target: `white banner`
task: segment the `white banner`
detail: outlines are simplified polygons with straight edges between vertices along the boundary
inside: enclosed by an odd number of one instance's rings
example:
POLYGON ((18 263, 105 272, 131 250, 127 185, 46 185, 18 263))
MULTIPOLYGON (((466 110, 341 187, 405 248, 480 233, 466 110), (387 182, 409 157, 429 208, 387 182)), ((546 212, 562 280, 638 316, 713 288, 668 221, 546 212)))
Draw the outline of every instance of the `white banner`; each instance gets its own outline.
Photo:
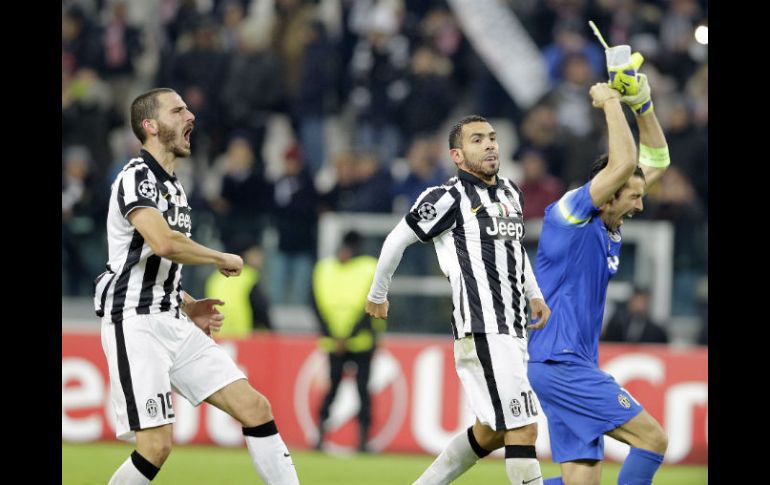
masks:
POLYGON ((502 0, 448 0, 449 4, 452 8, 465 34, 476 51, 504 88, 522 109, 528 109, 548 91, 548 80, 545 62, 537 46, 523 27, 512 10, 502 0))

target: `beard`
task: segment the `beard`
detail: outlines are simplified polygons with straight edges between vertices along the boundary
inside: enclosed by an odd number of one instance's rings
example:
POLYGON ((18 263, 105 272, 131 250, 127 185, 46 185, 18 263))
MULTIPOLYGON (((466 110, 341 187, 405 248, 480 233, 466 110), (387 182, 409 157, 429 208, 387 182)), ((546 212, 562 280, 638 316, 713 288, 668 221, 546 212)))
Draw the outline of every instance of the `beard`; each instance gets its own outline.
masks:
POLYGON ((158 139, 165 149, 173 153, 177 157, 189 157, 191 153, 191 148, 186 148, 177 143, 178 134, 168 126, 159 121, 158 124, 158 139))
POLYGON ((466 168, 471 172, 477 174, 481 174, 486 177, 491 177, 496 175, 499 171, 500 165, 498 157, 498 164, 494 167, 489 167, 485 168, 484 163, 484 158, 486 154, 476 159, 469 157, 464 153, 465 161, 466 168))

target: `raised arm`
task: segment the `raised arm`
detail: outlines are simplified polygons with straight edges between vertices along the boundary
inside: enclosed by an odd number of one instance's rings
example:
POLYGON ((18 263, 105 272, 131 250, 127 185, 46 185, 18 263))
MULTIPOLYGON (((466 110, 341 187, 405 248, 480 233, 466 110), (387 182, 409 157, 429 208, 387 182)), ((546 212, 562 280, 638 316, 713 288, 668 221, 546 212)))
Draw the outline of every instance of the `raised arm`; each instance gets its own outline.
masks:
POLYGON ((637 163, 637 152, 633 136, 624 115, 620 101, 620 93, 605 83, 598 83, 591 87, 590 93, 594 107, 603 109, 608 127, 609 158, 607 166, 598 173, 594 178, 589 189, 592 202, 595 207, 599 207, 609 200, 626 182, 633 173, 637 163))
POLYGON ((646 75, 638 74, 639 89, 637 94, 632 96, 622 96, 621 101, 631 107, 635 114, 640 136, 639 159, 639 164, 645 176, 647 190, 660 179, 670 163, 669 153, 665 136, 654 111, 654 107, 651 97, 651 90, 646 75))

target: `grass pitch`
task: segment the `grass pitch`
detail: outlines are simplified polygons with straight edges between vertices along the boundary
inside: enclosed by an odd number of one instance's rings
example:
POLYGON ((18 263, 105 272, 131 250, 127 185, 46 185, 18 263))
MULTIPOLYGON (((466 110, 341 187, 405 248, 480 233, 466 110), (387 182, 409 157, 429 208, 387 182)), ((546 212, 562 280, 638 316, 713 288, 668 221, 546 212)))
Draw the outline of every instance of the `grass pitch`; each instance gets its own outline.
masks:
MULTIPOLYGON (((411 484, 435 458, 427 455, 381 454, 362 454, 347 456, 337 456, 311 451, 292 451, 293 459, 302 485, 380 485, 411 484)), ((161 485, 195 485, 199 484, 234 485, 262 483, 255 471, 245 448, 227 448, 207 446, 176 446, 152 484, 161 485)), ((132 453, 133 446, 120 443, 98 443, 78 444, 62 443, 62 485, 104 485, 116 469, 132 453)), ((458 485, 493 484, 508 484, 503 459, 485 458, 453 483, 458 485)), ((654 479, 654 485, 705 485, 708 481, 708 468, 704 466, 680 466, 664 465, 654 479)), ((603 464, 602 485, 615 485, 620 464, 603 464)), ((548 462, 542 462, 541 467, 546 478, 559 475, 559 466, 548 462)))

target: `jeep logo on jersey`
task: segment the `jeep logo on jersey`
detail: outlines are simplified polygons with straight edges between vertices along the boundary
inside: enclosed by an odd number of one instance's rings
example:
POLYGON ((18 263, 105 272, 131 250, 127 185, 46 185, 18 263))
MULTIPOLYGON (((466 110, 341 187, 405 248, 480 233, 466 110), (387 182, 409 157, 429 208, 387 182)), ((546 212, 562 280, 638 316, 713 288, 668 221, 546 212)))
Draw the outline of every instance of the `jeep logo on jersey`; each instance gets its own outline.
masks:
POLYGON ((522 216, 515 217, 497 217, 478 219, 482 227, 482 232, 491 237, 496 239, 513 240, 521 241, 524 236, 524 226, 522 216))
POLYGON ((173 213, 169 213, 170 211, 166 213, 166 220, 171 228, 189 235, 191 231, 191 218, 189 214, 190 210, 188 207, 173 206, 173 213))

